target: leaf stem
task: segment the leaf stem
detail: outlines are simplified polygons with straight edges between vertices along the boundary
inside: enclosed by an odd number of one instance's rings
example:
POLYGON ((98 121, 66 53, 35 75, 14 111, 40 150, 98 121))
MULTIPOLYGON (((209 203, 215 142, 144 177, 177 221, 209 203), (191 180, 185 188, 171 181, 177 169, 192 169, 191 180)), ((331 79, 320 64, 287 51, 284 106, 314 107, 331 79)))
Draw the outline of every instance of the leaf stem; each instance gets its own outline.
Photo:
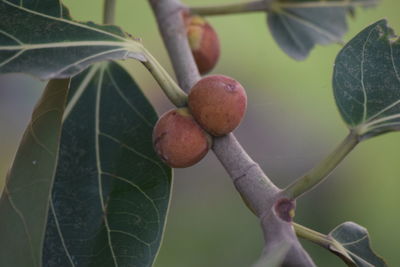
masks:
POLYGON ((175 106, 179 107, 183 107, 187 105, 187 95, 172 78, 168 73, 154 57, 148 50, 144 49, 143 51, 147 61, 142 62, 143 64, 149 71, 156 80, 168 98, 175 106))
POLYGON ((115 12, 116 0, 106 0, 104 1, 103 18, 103 23, 106 24, 114 24, 115 20, 115 12))
POLYGON ((233 14, 242 13, 253 12, 266 11, 267 7, 267 1, 263 0, 256 0, 249 2, 244 2, 225 4, 220 5, 197 7, 190 7, 191 14, 193 13, 204 16, 219 15, 233 14))
POLYGON ((296 223, 292 223, 293 227, 295 230, 297 236, 304 239, 312 242, 328 250, 333 253, 337 256, 349 266, 356 266, 354 262, 348 252, 343 245, 333 238, 328 235, 326 235, 296 223))
POLYGON ((323 247, 328 248, 335 243, 326 235, 313 230, 299 224, 293 222, 293 226, 298 237, 308 240, 323 247))
POLYGON ((334 151, 312 169, 304 175, 291 184, 281 193, 291 199, 295 199, 306 192, 312 189, 318 184, 322 182, 337 166, 347 155, 359 142, 359 138, 358 135, 351 131, 348 136, 344 139, 334 151))

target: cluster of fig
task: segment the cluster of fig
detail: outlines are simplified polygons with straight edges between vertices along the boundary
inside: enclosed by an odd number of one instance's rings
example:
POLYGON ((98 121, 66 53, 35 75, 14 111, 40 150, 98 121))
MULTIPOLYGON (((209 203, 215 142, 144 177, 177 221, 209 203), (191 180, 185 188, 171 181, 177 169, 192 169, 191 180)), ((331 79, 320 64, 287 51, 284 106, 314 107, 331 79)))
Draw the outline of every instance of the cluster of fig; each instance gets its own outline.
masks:
MULTIPOLYGON (((247 102, 247 97, 244 89, 240 83, 233 79, 222 75, 212 75, 203 78, 191 88, 188 98, 188 106, 171 110, 162 115, 153 130, 153 143, 155 151, 165 163, 174 168, 182 168, 190 166, 200 161, 207 153, 211 147, 212 136, 223 136, 234 130, 240 123, 245 113, 247 102)), ((220 52, 218 36, 211 26, 201 17, 184 14, 188 40, 196 63, 201 74, 209 72, 217 63, 220 52)))
POLYGON ((213 75, 203 78, 191 88, 188 98, 188 107, 170 110, 160 117, 153 130, 153 143, 155 151, 164 162, 170 166, 176 168, 182 168, 191 166, 200 161, 207 153, 211 146, 212 139, 210 135, 215 136, 220 136, 228 134, 238 126, 244 115, 247 103, 247 97, 244 88, 235 80, 222 75, 213 75))

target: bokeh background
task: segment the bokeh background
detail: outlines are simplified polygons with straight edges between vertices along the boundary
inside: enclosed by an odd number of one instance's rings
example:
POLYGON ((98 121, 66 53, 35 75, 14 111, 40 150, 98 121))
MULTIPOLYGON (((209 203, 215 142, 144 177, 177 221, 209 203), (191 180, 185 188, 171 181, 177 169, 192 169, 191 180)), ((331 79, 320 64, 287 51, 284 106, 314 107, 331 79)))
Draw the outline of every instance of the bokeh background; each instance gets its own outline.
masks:
MULTIPOLYGON (((245 120, 235 134, 248 152, 261 166, 272 180, 280 186, 286 185, 309 169, 332 150, 348 133, 334 103, 331 82, 334 59, 341 45, 317 46, 308 59, 302 62, 296 62, 284 54, 272 39, 265 22, 265 14, 256 13, 208 18, 220 35, 222 54, 219 64, 213 72, 233 76, 247 88, 249 103, 245 120)), ((174 189, 164 241, 155 267, 250 266, 260 254, 263 242, 258 221, 245 207, 229 178, 214 155, 210 153, 201 163, 193 167, 175 171, 174 189)), ((357 147, 322 185, 299 200, 296 215, 296 221, 321 232, 326 233, 344 221, 354 221, 368 228, 376 251, 384 257, 391 266, 400 266, 399 244, 400 236, 399 222, 400 184, 400 133, 391 133, 367 141, 357 147)), ((26 75, 0 75, 0 184, 1 188, 23 132, 34 106, 46 84, 26 75)), ((145 0, 118 0, 116 23, 132 34, 142 38, 145 45, 172 74, 171 66, 159 35, 151 10, 145 0)), ((396 0, 382 0, 377 8, 365 10, 357 9, 356 19, 349 19, 349 31, 344 38, 346 42, 366 26, 382 18, 387 18, 391 26, 400 33, 400 2, 396 0)), ((152 78, 138 62, 124 62, 160 114, 172 107, 152 78)), ((88 0, 82 1, 64 0, 75 19, 101 22, 102 1, 88 0)), ((304 245, 314 258, 318 266, 343 266, 336 257, 305 240, 304 245)), ((190 5, 227 3, 233 0, 185 0, 190 5)))

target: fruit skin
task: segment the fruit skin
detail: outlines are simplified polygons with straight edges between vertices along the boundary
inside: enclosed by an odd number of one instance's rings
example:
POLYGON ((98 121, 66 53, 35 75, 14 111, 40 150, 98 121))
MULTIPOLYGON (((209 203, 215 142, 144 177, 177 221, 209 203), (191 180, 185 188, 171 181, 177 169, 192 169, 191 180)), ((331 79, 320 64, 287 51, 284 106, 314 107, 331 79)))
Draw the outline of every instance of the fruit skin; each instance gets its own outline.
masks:
POLYGON ((211 146, 211 138, 198 124, 194 119, 187 108, 182 108, 178 109, 173 109, 162 115, 156 124, 153 130, 153 145, 156 152, 165 163, 174 168, 184 168, 193 165, 201 160, 208 152, 211 146))
POLYGON ((211 25, 203 18, 199 16, 195 15, 192 16, 186 15, 185 18, 188 40, 196 63, 198 67, 200 74, 205 74, 212 70, 215 66, 218 61, 220 54, 220 45, 217 33, 215 31, 211 25))
POLYGON ((221 136, 229 133, 235 129, 240 123, 245 113, 247 104, 247 96, 245 90, 239 82, 229 77, 222 75, 211 75, 204 78, 194 85, 190 91, 188 98, 188 106, 192 114, 198 123, 209 133, 215 136, 221 136))

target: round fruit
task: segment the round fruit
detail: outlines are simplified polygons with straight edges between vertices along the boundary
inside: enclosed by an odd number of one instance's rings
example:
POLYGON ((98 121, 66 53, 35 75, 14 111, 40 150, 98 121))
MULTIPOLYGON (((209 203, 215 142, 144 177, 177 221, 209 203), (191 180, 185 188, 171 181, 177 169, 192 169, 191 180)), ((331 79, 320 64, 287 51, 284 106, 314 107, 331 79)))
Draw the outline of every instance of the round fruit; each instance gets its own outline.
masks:
POLYGON ((245 90, 239 82, 229 77, 221 75, 213 75, 211 76, 205 77, 195 84, 190 91, 188 98, 188 105, 192 114, 198 123, 209 133, 215 136, 219 136, 227 134, 234 130, 240 123, 245 113, 247 104, 247 98, 245 90))
POLYGON ((188 40, 196 63, 201 74, 205 74, 213 69, 217 62, 220 54, 220 47, 219 40, 217 34, 209 23, 203 18, 195 15, 196 16, 187 16, 185 20, 187 32, 188 40))
POLYGON ((176 168, 182 168, 191 166, 200 161, 207 153, 211 145, 211 138, 198 124, 194 119, 187 108, 172 109, 160 117, 153 130, 153 145, 156 152, 163 161, 170 166, 176 168))

